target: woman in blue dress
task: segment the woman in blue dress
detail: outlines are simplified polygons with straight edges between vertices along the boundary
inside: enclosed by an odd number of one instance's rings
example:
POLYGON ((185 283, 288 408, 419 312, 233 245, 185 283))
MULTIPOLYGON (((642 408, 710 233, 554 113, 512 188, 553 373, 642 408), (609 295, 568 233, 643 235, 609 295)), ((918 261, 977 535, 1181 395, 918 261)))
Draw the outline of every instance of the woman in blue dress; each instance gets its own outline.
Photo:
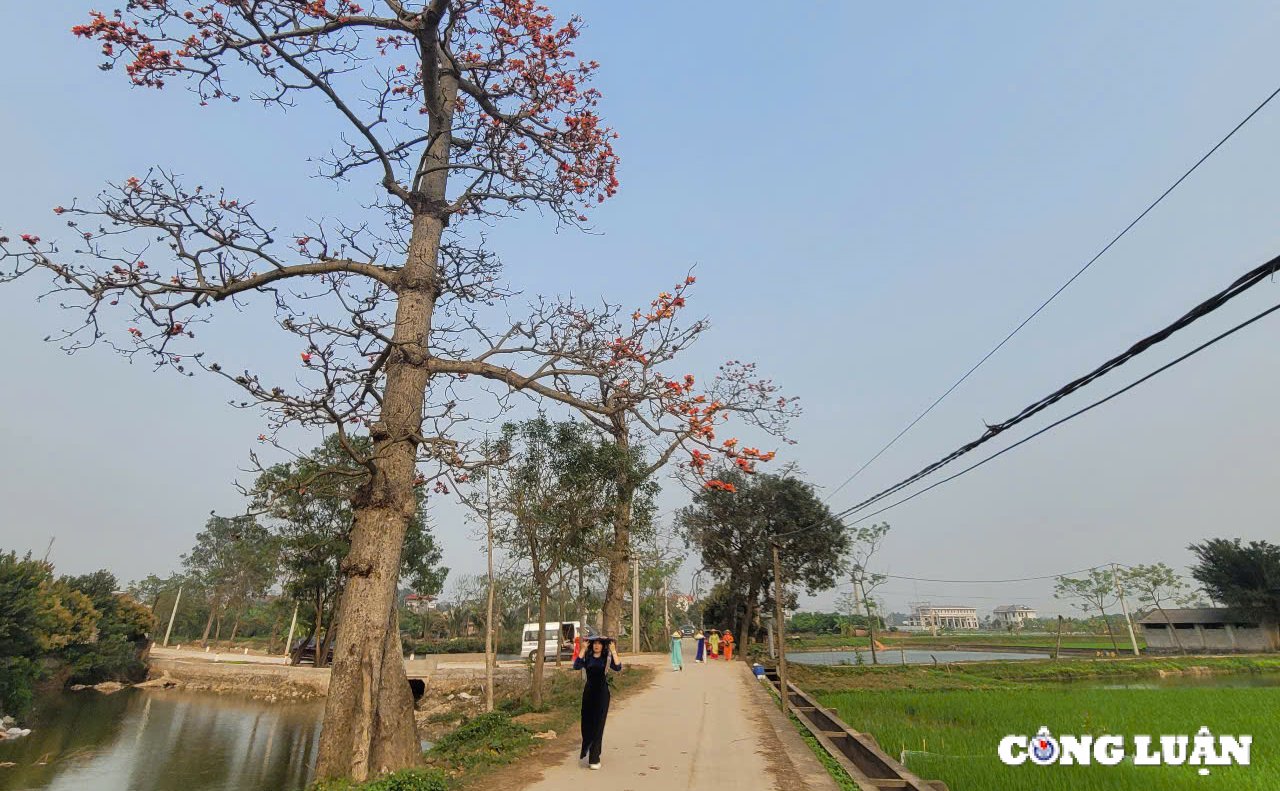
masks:
POLYGON ((696 656, 695 661, 698 663, 703 663, 705 659, 706 636, 700 629, 695 636, 696 640, 696 656))
POLYGON ((601 754, 604 729, 610 702, 610 692, 606 670, 617 672, 623 670, 613 639, 605 637, 592 637, 582 655, 574 661, 574 670, 584 670, 585 682, 581 710, 581 724, 582 744, 579 759, 589 759, 590 769, 599 769, 601 765, 601 754))

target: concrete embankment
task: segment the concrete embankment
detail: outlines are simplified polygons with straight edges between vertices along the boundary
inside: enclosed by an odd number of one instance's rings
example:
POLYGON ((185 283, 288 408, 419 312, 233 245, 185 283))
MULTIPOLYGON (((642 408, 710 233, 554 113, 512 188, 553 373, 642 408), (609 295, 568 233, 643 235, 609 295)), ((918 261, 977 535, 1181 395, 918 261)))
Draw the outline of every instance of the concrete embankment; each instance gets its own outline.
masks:
MULTIPOLYGON (((149 660, 148 681, 137 686, 145 688, 179 688, 196 691, 241 694, 270 699, 304 699, 322 697, 328 693, 330 671, 309 666, 289 666, 281 658, 234 654, 211 654, 199 652, 181 652, 165 649, 153 652, 149 660)), ((482 683, 485 677, 483 658, 466 655, 441 655, 405 661, 408 678, 424 682, 426 689, 446 694, 482 683)), ((511 683, 528 676, 523 662, 500 664, 495 673, 498 684, 511 683)))

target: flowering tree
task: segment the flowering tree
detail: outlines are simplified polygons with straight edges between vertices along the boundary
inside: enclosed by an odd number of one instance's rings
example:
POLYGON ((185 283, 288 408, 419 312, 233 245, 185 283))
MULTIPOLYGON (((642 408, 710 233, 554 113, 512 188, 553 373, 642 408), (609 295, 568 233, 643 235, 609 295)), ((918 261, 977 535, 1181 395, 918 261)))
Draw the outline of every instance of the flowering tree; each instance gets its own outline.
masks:
POLYGON ((598 92, 587 85, 598 64, 580 60, 572 48, 582 25, 577 18, 561 23, 529 0, 371 0, 363 7, 350 0, 128 0, 120 11, 93 14, 72 32, 101 46, 104 70, 121 67, 131 84, 151 90, 185 82, 201 106, 248 99, 274 109, 311 101, 330 108, 339 131, 320 161, 321 175, 344 181, 367 180, 372 196, 342 217, 283 232, 254 202, 212 187, 184 184, 174 171, 159 167, 108 186, 96 199, 57 207, 75 241, 53 244, 30 232, 0 240, 6 279, 44 271, 62 305, 82 310, 83 319, 57 338, 71 351, 98 342, 188 375, 204 370, 242 389, 241 406, 261 406, 269 417, 264 443, 286 424, 326 428, 368 474, 355 495, 336 650, 317 768, 319 777, 366 777, 418 763, 420 757, 400 648, 394 592, 406 528, 417 507, 413 489, 462 462, 451 428, 462 417, 455 389, 466 376, 477 376, 602 413, 600 405, 578 400, 553 385, 571 373, 552 344, 574 338, 544 325, 556 312, 492 333, 478 317, 481 307, 503 296, 496 258, 464 233, 468 220, 486 220, 534 205, 568 226, 583 224, 587 207, 610 197, 617 188, 614 134, 597 116, 598 92), (214 359, 196 343, 197 330, 212 320, 242 321, 241 303, 263 304, 298 342, 293 373, 250 371, 214 359), (357 432, 373 440, 367 450, 350 438, 357 432))
POLYGON ((721 462, 747 476, 755 472, 759 463, 771 461, 776 453, 747 446, 736 437, 719 437, 725 423, 734 418, 784 442, 789 421, 799 413, 798 399, 782 395, 778 385, 759 376, 754 363, 732 360, 720 366, 716 374, 700 386, 694 375, 677 371, 683 357, 710 327, 708 320, 680 321, 696 279, 691 274, 669 291, 660 293, 648 307, 626 312, 610 305, 588 315, 575 305, 561 305, 545 324, 563 333, 571 327, 575 339, 571 342, 555 336, 546 338, 542 345, 562 349, 573 375, 557 375, 556 388, 573 395, 573 402, 588 420, 610 437, 628 463, 616 465, 615 502, 610 543, 605 552, 609 568, 602 621, 606 633, 619 634, 633 551, 631 538, 637 493, 664 468, 675 463, 678 475, 694 488, 735 492, 735 484, 712 474, 711 461, 721 462))

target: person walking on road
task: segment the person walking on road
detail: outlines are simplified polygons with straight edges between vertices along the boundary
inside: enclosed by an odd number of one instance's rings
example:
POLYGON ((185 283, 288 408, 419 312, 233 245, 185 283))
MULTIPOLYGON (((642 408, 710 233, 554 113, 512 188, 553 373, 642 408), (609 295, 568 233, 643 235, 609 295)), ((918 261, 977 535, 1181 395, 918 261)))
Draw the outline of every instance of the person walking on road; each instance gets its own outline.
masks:
POLYGON ((673 671, 683 671, 682 648, 682 635, 680 631, 676 630, 671 635, 671 660, 673 671))
POLYGON ((733 651, 735 640, 731 631, 727 630, 726 629, 723 640, 723 654, 725 660, 733 660, 733 651))
POLYGON ((714 660, 718 658, 720 649, 720 635, 718 630, 712 629, 710 634, 707 639, 709 659, 714 660))
POLYGON ((706 641, 706 636, 700 629, 695 636, 696 640, 696 654, 695 663, 702 663, 705 661, 706 641))
POLYGON ((585 680, 581 709, 581 725, 582 743, 579 760, 588 759, 590 769, 600 769, 603 735, 610 702, 610 690, 606 675, 607 670, 622 671, 622 665, 613 640, 607 637, 591 637, 583 653, 573 664, 574 670, 584 670, 585 680))

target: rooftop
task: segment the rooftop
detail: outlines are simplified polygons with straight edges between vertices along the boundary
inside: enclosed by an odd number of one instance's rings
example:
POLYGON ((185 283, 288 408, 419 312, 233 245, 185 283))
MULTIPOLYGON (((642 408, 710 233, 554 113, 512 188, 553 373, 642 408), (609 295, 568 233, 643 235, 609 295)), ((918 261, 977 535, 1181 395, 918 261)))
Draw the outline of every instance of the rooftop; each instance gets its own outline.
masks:
POLYGON ((1162 611, 1154 610, 1142 618, 1139 623, 1143 624, 1164 625, 1168 622, 1190 624, 1246 623, 1252 620, 1238 614, 1227 608, 1167 608, 1162 611))

